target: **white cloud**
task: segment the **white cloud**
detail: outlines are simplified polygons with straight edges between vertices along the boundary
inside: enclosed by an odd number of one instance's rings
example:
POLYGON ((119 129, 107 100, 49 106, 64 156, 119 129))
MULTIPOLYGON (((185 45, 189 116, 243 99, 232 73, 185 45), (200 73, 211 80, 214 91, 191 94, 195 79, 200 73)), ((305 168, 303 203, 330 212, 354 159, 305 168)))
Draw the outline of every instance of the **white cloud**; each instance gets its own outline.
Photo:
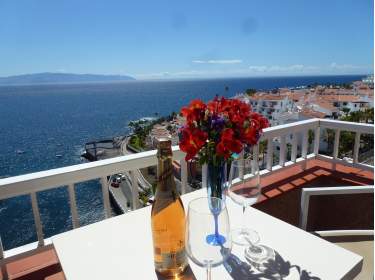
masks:
POLYGON ((198 64, 238 64, 242 63, 242 60, 238 59, 229 59, 225 60, 194 60, 191 62, 198 64))
MULTIPOLYGON (((194 69, 182 71, 166 72, 135 74, 131 76, 141 79, 156 79, 195 78, 208 78, 221 77, 226 78, 234 77, 267 76, 285 76, 325 74, 342 74, 346 73, 350 74, 357 73, 367 73, 373 68, 369 66, 364 66, 345 64, 340 65, 336 63, 332 63, 327 65, 306 65, 302 64, 280 65, 257 65, 237 67, 227 67, 219 69, 194 69)), ((205 61, 201 60, 197 60, 193 63, 204 64, 202 63, 214 64, 213 60, 209 60, 205 61)), ((229 61, 237 61, 235 60, 225 60, 227 65, 229 61)), ((219 61, 223 64, 223 60, 214 60, 215 62, 219 61)))
POLYGON ((315 71, 317 68, 311 66, 311 67, 295 64, 297 65, 283 66, 274 65, 272 66, 252 66, 233 69, 209 69, 191 70, 171 72, 163 72, 144 74, 134 74, 133 76, 141 79, 143 78, 147 79, 168 78, 183 78, 206 77, 244 77, 253 75, 258 76, 264 76, 276 74, 290 74, 290 75, 315 71))
POLYGON ((337 70, 347 70, 360 69, 365 67, 363 66, 347 64, 337 64, 336 62, 332 62, 330 65, 331 68, 337 70))
POLYGON ((252 72, 266 72, 268 68, 267 66, 249 66, 249 70, 252 72))
POLYGON ((310 72, 314 71, 318 69, 318 67, 314 66, 307 66, 300 64, 296 64, 292 65, 288 65, 286 66, 274 65, 268 66, 264 65, 256 66, 249 66, 250 73, 251 72, 270 73, 293 73, 306 72, 310 72))

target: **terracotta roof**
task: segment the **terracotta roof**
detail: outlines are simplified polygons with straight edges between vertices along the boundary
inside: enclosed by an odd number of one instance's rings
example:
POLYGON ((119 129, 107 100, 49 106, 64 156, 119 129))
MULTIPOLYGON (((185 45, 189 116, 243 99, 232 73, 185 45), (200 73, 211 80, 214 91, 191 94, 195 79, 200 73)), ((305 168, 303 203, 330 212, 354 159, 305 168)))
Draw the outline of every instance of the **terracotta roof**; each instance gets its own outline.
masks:
POLYGON ((251 95, 250 100, 272 100, 270 101, 275 100, 282 100, 286 98, 286 96, 280 95, 267 94, 263 95, 262 95, 257 94, 252 96, 251 95))
POLYGON ((330 94, 338 94, 339 89, 331 88, 326 88, 322 93, 323 95, 330 94))
POLYGON ((333 111, 337 111, 339 110, 330 103, 320 100, 321 101, 316 101, 315 104, 322 108, 327 109, 333 111))
POLYGON ((335 102, 354 102, 359 101, 359 97, 355 95, 325 95, 327 96, 322 96, 321 99, 326 101, 335 102))
POLYGON ((358 89, 358 94, 361 95, 366 95, 373 96, 374 94, 374 90, 372 89, 360 89, 359 91, 358 89))
POLYGON ((353 82, 353 83, 356 87, 364 89, 368 89, 369 87, 367 84, 361 81, 355 81, 357 82, 353 82))
POLYGON ((304 116, 314 118, 323 118, 327 115, 325 114, 324 113, 309 109, 303 109, 300 113, 304 116))
POLYGON ((299 101, 300 99, 304 98, 306 94, 304 93, 306 92, 293 92, 292 94, 292 92, 288 94, 289 99, 292 99, 294 101, 299 101))
POLYGON ((279 88, 279 92, 282 93, 290 92, 290 89, 288 88, 279 88))

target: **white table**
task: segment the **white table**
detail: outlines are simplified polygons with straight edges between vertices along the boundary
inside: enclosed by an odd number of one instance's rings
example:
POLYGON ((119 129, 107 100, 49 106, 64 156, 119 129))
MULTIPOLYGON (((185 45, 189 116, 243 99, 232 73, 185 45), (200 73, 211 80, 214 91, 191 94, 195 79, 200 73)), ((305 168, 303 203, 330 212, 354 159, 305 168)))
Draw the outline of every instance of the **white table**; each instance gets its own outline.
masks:
MULTIPOLYGON (((154 269, 152 239, 150 221, 150 206, 142 209, 125 214, 58 235, 52 238, 54 246, 67 280, 122 279, 158 279, 154 269)), ((323 280, 351 279, 360 272, 362 265, 362 257, 321 239, 262 212, 255 209, 249 209, 247 217, 247 222, 250 227, 258 231, 261 237, 261 243, 275 249, 282 259, 280 271, 284 271, 284 279, 311 279, 309 278, 301 278, 299 274, 306 273, 323 280)), ((254 268, 246 276, 239 276, 241 271, 247 273, 246 266, 243 256, 243 247, 233 246, 232 254, 244 262, 232 271, 235 276, 231 276, 223 265, 212 269, 212 279, 268 279, 267 275, 262 278, 254 268)), ((240 225, 242 211, 240 207, 227 198, 227 205, 232 227, 240 225)), ((206 279, 205 270, 190 262, 191 271, 195 275, 187 279, 206 279)), ((193 198, 205 196, 205 190, 199 190, 182 197, 186 211, 187 203, 193 198)))

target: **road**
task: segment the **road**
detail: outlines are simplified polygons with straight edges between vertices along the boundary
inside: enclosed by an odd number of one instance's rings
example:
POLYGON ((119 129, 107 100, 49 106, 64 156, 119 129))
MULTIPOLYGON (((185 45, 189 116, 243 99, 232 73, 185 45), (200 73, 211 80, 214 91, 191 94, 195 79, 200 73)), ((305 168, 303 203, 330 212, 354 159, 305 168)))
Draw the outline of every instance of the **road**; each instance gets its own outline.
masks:
MULTIPOLYGON (((139 169, 135 169, 137 170, 134 170, 134 174, 135 178, 138 183, 139 186, 143 189, 148 189, 152 187, 150 183, 146 180, 139 169)), ((128 139, 129 139, 128 137, 124 140, 123 141, 121 147, 122 154, 125 155, 129 154, 133 154, 133 152, 127 149, 128 139)), ((129 173, 129 178, 131 178, 129 173)))
MULTIPOLYGON (((118 188, 113 188, 110 184, 115 176, 116 175, 110 176, 109 186, 109 190, 120 209, 124 213, 132 210, 132 183, 131 176, 130 172, 122 172, 125 176, 125 180, 122 180, 118 188)), ((135 169, 134 172, 135 179, 137 183, 137 189, 141 192, 152 187, 150 183, 145 179, 139 169, 135 169)), ((122 155, 132 154, 133 152, 127 149, 128 138, 125 138, 121 144, 121 151, 122 155)))
MULTIPOLYGON (((130 172, 123 172, 126 178, 126 179, 121 182, 119 188, 113 188, 111 185, 109 188, 114 198, 119 206, 122 210, 124 212, 130 211, 132 208, 132 183, 131 176, 130 172)), ((144 177, 140 170, 136 169, 134 172, 135 181, 137 182, 137 187, 140 192, 144 191, 144 190, 152 188, 152 186, 144 177)), ((128 139, 130 138, 126 137, 122 142, 121 147, 121 151, 122 155, 134 154, 133 152, 127 149, 128 139)), ((176 177, 175 179, 177 190, 181 191, 181 183, 176 177)), ((193 190, 188 186, 186 191, 189 192, 193 190)), ((111 180, 113 178, 111 175, 111 180)))

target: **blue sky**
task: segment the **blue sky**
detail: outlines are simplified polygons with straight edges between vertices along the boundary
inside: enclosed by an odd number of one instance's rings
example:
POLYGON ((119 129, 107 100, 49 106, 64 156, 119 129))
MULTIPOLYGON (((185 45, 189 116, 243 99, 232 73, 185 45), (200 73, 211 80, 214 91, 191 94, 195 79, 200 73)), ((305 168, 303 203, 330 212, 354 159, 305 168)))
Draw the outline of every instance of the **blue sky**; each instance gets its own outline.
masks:
POLYGON ((264 76, 329 74, 361 74, 373 72, 373 0, 252 0, 236 1, 204 0, 168 1, 138 0, 134 1, 118 0, 97 1, 93 0, 0 0, 0 76, 42 72, 90 73, 101 74, 128 74, 140 79, 264 76))

